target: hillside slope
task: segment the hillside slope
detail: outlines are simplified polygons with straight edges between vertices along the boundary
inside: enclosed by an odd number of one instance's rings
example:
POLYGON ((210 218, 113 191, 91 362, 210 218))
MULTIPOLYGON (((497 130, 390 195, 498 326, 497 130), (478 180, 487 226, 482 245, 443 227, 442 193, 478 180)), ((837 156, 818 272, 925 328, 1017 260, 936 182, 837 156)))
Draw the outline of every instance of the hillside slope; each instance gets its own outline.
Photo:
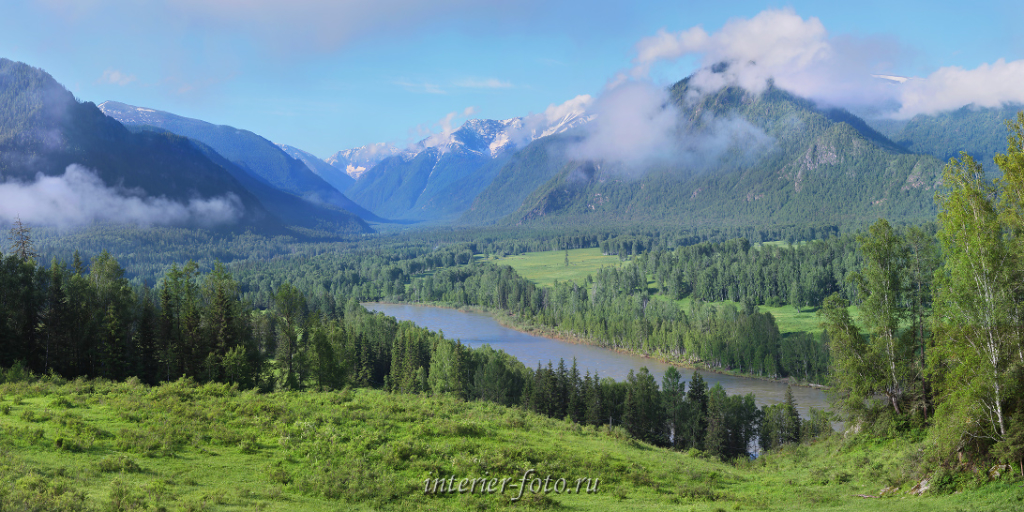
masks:
POLYGON ((290 156, 304 163, 312 171, 330 184, 339 191, 343 193, 354 184, 355 179, 344 172, 332 166, 326 162, 307 152, 289 145, 277 144, 281 149, 290 156))
POLYGON ((445 396, 407 395, 364 389, 323 392, 248 393, 224 384, 200 385, 185 379, 150 388, 133 380, 122 382, 48 379, 0 384, 4 461, 0 468, 0 503, 15 510, 72 510, 157 508, 199 510, 517 510, 521 509, 630 510, 879 510, 908 511, 1011 510, 1020 504, 1019 480, 1012 471, 996 482, 956 480, 947 473, 924 474, 919 470, 921 442, 901 438, 874 442, 860 437, 846 442, 838 436, 812 445, 789 446, 750 462, 722 463, 699 452, 679 453, 628 439, 621 428, 583 426, 485 402, 466 402, 445 396), (491 492, 457 492, 461 479, 498 479, 491 492), (426 480, 453 479, 454 492, 424 492, 426 480), (929 478, 931 489, 918 497, 912 491, 921 478, 929 478), (878 496, 884 490, 884 500, 862 498, 878 496))

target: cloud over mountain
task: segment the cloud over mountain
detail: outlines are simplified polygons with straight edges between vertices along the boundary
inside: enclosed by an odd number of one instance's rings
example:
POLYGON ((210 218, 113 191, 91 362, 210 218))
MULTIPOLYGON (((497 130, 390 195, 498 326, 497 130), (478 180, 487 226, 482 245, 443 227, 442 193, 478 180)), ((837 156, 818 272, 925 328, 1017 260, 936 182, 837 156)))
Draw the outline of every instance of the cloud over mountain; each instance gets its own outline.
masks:
POLYGON ((971 104, 981 107, 999 107, 1009 103, 1024 103, 1024 60, 1006 62, 1002 58, 991 64, 983 64, 974 69, 969 70, 954 66, 941 68, 923 79, 912 79, 902 83, 901 106, 897 117, 908 118, 918 114, 934 114, 943 111, 952 110, 971 104))
POLYGON ((768 9, 748 19, 734 18, 717 31, 709 34, 701 25, 678 32, 661 31, 638 42, 630 76, 643 79, 657 63, 689 57, 698 59, 702 67, 692 76, 691 85, 700 91, 711 92, 725 86, 738 86, 755 93, 764 90, 771 79, 776 86, 826 105, 852 108, 885 105, 896 106, 887 114, 905 119, 917 114, 932 114, 968 105, 995 106, 1024 101, 1024 90, 1018 86, 1024 79, 1024 60, 1008 62, 1001 60, 969 70, 954 66, 941 68, 925 77, 914 77, 901 83, 879 79, 877 75, 893 75, 892 67, 905 59, 905 50, 896 38, 889 36, 863 37, 831 34, 817 17, 803 18, 791 9, 768 9))
POLYGON ((207 199, 194 198, 185 203, 161 197, 147 197, 134 190, 106 186, 94 172, 79 165, 71 164, 61 176, 37 175, 35 182, 8 181, 0 184, 0 220, 9 221, 19 216, 26 223, 68 227, 100 222, 130 223, 142 225, 166 225, 197 224, 207 227, 236 222, 242 215, 243 207, 240 199, 232 193, 207 199))

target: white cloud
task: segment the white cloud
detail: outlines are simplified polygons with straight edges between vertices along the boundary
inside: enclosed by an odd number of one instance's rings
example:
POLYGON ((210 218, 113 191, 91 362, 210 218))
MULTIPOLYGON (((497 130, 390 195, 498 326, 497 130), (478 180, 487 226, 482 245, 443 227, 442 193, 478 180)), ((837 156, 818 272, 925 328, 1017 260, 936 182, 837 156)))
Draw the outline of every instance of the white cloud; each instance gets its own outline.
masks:
POLYGON ((439 85, 427 82, 412 82, 404 80, 399 80, 394 82, 394 84, 403 87, 409 92, 433 94, 446 94, 446 91, 442 90, 439 85))
POLYGON ((586 112, 597 117, 586 125, 586 137, 567 151, 571 158, 621 162, 631 166, 641 166, 667 156, 676 146, 675 142, 679 112, 670 101, 666 89, 647 82, 629 81, 611 89, 600 96, 586 112))
POLYGON ((135 75, 130 75, 123 73, 119 70, 107 69, 103 74, 100 79, 97 80, 97 83, 124 86, 136 80, 135 75))
POLYGON ((512 88, 513 84, 507 81, 503 81, 495 78, 481 79, 471 78, 454 82, 454 85, 458 87, 468 88, 489 89, 497 89, 512 88))
POLYGON ((552 104, 547 107, 544 112, 540 115, 545 122, 550 125, 568 116, 585 112, 589 106, 593 103, 593 97, 585 94, 579 95, 559 105, 552 104))
POLYGON ((941 68, 923 79, 910 79, 900 85, 902 105, 897 114, 901 118, 908 118, 918 114, 933 114, 943 111, 956 109, 971 104, 981 107, 997 107, 1010 103, 1024 103, 1024 60, 1006 62, 1002 58, 991 64, 983 64, 972 70, 954 66, 941 68))
POLYGON ((958 67, 944 67, 923 78, 895 76, 891 68, 902 56, 903 50, 895 37, 876 37, 864 38, 847 35, 830 35, 819 19, 812 17, 804 19, 791 9, 776 10, 768 9, 749 19, 731 19, 718 31, 710 34, 698 26, 674 33, 663 30, 638 42, 632 70, 613 79, 608 87, 612 88, 630 78, 645 78, 659 61, 672 61, 688 56, 698 58, 702 67, 693 76, 690 83, 697 90, 708 92, 727 86, 738 86, 755 93, 763 91, 771 80, 780 88, 827 105, 850 107, 892 108, 891 116, 906 118, 918 114, 932 114, 973 104, 986 108, 1024 101, 1024 60, 1007 62, 1002 59, 970 70, 958 67), (724 63, 728 65, 713 71, 713 67, 724 63))
POLYGON ((579 97, 557 108, 549 108, 548 113, 553 117, 564 111, 585 105, 588 122, 581 127, 582 139, 567 146, 566 156, 573 159, 595 161, 610 164, 624 177, 634 177, 644 173, 655 165, 687 172, 701 171, 716 167, 727 152, 733 150, 733 163, 741 165, 750 157, 768 150, 773 142, 763 131, 737 116, 721 117, 704 116, 696 126, 682 117, 680 111, 670 97, 669 91, 648 81, 627 79, 610 87, 599 98, 579 97))
POLYGON ((637 78, 646 77, 651 67, 655 62, 663 60, 674 60, 692 53, 704 52, 708 44, 709 37, 702 27, 697 26, 675 34, 669 33, 662 28, 655 36, 645 38, 638 42, 635 47, 637 55, 634 59, 635 67, 631 75, 637 78))
POLYGON ((421 126, 417 127, 417 132, 420 137, 426 137, 422 140, 410 145, 410 150, 419 151, 427 148, 445 146, 450 140, 451 134, 456 130, 455 119, 467 119, 478 111, 475 107, 471 106, 466 108, 461 112, 454 111, 447 114, 433 125, 441 131, 434 131, 428 128, 421 126))
POLYGON ((677 33, 662 31, 637 43, 633 69, 630 74, 634 78, 644 78, 658 61, 671 61, 687 56, 697 57, 702 67, 694 75, 690 83, 696 89, 707 92, 726 86, 738 86, 755 93, 763 92, 771 79, 777 87, 826 104, 852 107, 890 102, 899 92, 871 75, 889 74, 893 62, 900 59, 902 48, 893 38, 880 37, 862 38, 845 35, 831 36, 818 18, 803 18, 790 9, 774 10, 770 8, 749 19, 731 19, 719 31, 709 34, 699 25, 677 33))
POLYGON ((585 117, 587 108, 593 103, 593 98, 589 95, 579 95, 560 104, 551 104, 542 113, 532 113, 522 118, 522 122, 517 125, 509 128, 509 139, 518 146, 522 146, 537 138, 550 134, 553 129, 557 129, 575 120, 585 117))
POLYGON ((97 221, 146 225, 169 225, 196 223, 208 227, 237 221, 241 217, 243 209, 240 199, 233 194, 207 199, 193 199, 185 203, 170 200, 163 197, 142 197, 130 191, 107 187, 95 173, 77 164, 71 164, 61 176, 37 175, 36 181, 30 183, 12 182, 0 183, 0 220, 11 220, 19 216, 25 223, 66 227, 89 224, 97 221))

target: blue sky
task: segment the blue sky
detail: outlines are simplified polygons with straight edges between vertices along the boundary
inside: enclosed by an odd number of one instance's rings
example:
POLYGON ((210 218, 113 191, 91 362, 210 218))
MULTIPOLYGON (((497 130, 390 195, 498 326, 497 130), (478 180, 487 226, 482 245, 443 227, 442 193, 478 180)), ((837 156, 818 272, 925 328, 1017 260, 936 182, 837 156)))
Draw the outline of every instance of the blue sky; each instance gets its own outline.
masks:
MULTIPOLYGON (((838 104, 874 101, 877 96, 852 97, 863 88, 856 77, 873 73, 927 78, 899 97, 903 116, 953 108, 966 101, 1020 101, 1024 94, 1024 36, 1018 25, 1024 17, 1024 2, 965 2, 770 2, 612 1, 347 0, 180 0, 176 1, 50 0, 35 2, 5 2, 0 19, 0 56, 24 62, 48 71, 83 101, 115 100, 251 130, 275 142, 293 145, 324 158, 339 150, 376 142, 408 143, 441 129, 438 120, 473 107, 472 117, 499 119, 535 113, 583 94, 597 97, 622 76, 666 86, 716 58, 742 58, 762 41, 778 41, 779 34, 761 34, 765 39, 742 40, 756 19, 771 22, 765 11, 799 21, 797 46, 821 43, 824 50, 813 55, 785 54, 777 67, 763 67, 755 73, 782 73, 805 94, 838 104), (648 62, 637 61, 640 48, 650 49, 648 62), (1006 87, 993 88, 1003 77, 1006 87)), ((775 56, 758 54, 762 64, 775 56)))

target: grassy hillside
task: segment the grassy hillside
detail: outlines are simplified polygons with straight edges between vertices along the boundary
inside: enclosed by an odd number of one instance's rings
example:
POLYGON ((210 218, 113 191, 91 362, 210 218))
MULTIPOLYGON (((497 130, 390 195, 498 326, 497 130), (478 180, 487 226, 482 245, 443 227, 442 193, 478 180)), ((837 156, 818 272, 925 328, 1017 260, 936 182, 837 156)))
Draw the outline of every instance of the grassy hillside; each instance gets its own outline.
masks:
POLYGON ((468 403, 445 397, 391 394, 373 390, 256 394, 221 385, 199 385, 187 380, 151 387, 132 382, 42 380, 0 384, 0 510, 462 510, 549 509, 588 510, 879 510, 1020 510, 1019 477, 1007 475, 997 482, 981 485, 989 478, 966 472, 955 479, 944 473, 923 471, 920 441, 902 438, 879 442, 834 437, 810 446, 792 446, 750 462, 730 464, 708 459, 697 452, 681 453, 653 447, 627 438, 621 429, 583 427, 488 403, 468 403), (424 494, 425 480, 439 478, 509 478, 505 493, 462 493, 424 494), (541 478, 567 479, 566 492, 532 493, 527 487, 520 501, 514 502, 523 473, 531 469, 541 478), (576 478, 600 479, 594 493, 574 493, 576 478), (909 493, 916 482, 931 477, 931 490, 919 497, 909 493), (883 501, 857 495, 879 496, 887 488, 883 501))

